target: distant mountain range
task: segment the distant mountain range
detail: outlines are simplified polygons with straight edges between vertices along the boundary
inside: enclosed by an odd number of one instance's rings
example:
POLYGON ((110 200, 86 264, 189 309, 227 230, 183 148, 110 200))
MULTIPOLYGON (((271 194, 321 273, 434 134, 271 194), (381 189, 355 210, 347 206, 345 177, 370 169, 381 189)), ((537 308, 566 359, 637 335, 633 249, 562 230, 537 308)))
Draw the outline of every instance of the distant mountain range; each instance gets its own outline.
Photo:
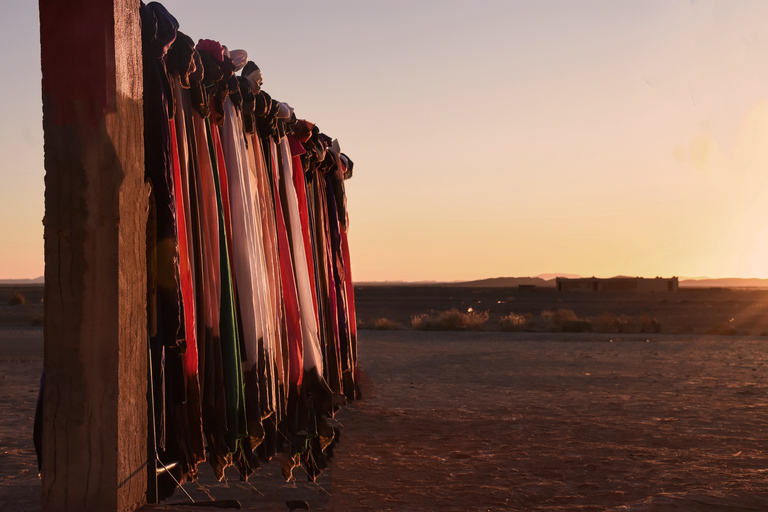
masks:
MULTIPOLYGON (((500 287, 515 288, 521 285, 533 285, 539 287, 554 288, 556 277, 575 278, 582 277, 574 274, 541 274, 534 277, 501 277, 462 282, 443 282, 429 281, 411 282, 397 281, 359 282, 355 285, 380 286, 447 286, 470 287, 500 287)), ((679 282, 681 288, 768 288, 768 279, 754 278, 708 278, 704 277, 688 278, 680 277, 679 282)), ((44 285, 44 276, 33 279, 0 279, 0 285, 44 285)))
POLYGON ((700 278, 694 279, 681 279, 679 282, 680 287, 695 288, 710 287, 733 288, 768 288, 768 279, 752 278, 722 278, 716 279, 700 278))
MULTIPOLYGON (((494 287, 515 288, 521 285, 531 285, 544 288, 555 288, 557 277, 572 278, 579 278, 583 276, 572 274, 541 274, 534 277, 500 277, 461 282, 437 282, 433 281, 409 282, 388 281, 384 282, 360 282, 355 285, 380 286, 445 286, 468 287, 494 287)), ((768 288, 768 279, 752 278, 719 278, 715 279, 702 277, 695 278, 679 278, 679 284, 681 288, 768 288)), ((627 276, 614 276, 618 277, 629 277, 627 276)))
POLYGON ((560 276, 555 276, 546 279, 542 277, 507 277, 491 278, 465 282, 447 283, 441 283, 445 285, 464 287, 503 287, 508 288, 513 287, 517 287, 521 285, 531 285, 539 287, 556 287, 555 278, 560 276))
POLYGON ((39 277, 34 279, 0 279, 0 285, 21 285, 28 284, 26 285, 39 284, 44 284, 44 276, 39 277))
POLYGON ((444 286, 467 287, 516 287, 520 285, 533 285, 539 287, 549 287, 553 288, 556 286, 555 281, 556 277, 577 278, 582 277, 574 274, 542 274, 534 277, 502 277, 492 278, 470 281, 456 281, 448 282, 426 281, 390 281, 360 282, 354 283, 359 286, 444 286))

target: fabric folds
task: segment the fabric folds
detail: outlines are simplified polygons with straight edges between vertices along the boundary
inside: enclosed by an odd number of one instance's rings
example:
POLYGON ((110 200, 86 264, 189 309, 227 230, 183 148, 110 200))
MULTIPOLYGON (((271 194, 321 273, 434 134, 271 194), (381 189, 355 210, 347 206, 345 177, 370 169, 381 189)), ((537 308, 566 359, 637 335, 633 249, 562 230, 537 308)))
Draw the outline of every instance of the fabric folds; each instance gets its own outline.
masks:
MULTIPOLYGON (((357 342, 343 180, 353 165, 334 140, 322 134, 313 122, 297 119, 293 107, 266 94, 262 72, 243 50, 229 50, 216 40, 194 39, 179 31, 179 22, 161 5, 154 2, 141 6, 144 66, 145 178, 151 188, 147 243, 147 340, 150 356, 153 445, 162 464, 178 463, 175 476, 180 482, 196 478, 200 463, 208 460, 217 478, 223 479, 229 467, 242 479, 279 453, 284 453, 283 475, 290 479, 295 466, 302 465, 311 480, 325 467, 338 432, 331 424, 334 413, 345 401, 357 398, 357 342)), ((160 497, 169 496, 176 484, 168 478, 159 483, 160 497)))

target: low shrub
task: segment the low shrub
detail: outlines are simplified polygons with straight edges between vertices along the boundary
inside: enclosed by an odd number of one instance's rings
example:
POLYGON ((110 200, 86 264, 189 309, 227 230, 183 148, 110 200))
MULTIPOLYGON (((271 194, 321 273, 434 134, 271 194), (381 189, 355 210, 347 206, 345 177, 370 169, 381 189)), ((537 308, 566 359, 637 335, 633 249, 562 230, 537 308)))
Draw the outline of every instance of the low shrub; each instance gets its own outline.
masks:
POLYGON ((378 318, 373 321, 373 330, 401 330, 405 328, 402 324, 393 320, 386 318, 378 318))
POLYGON ((22 293, 18 290, 14 290, 9 300, 9 306, 23 305, 26 303, 26 299, 22 293))
POLYGON ((630 316, 626 315, 621 315, 618 317, 619 327, 619 333, 633 333, 640 332, 636 322, 636 319, 630 316))
MULTIPOLYGON (((544 330, 550 332, 563 332, 566 325, 570 328, 574 328, 573 322, 579 322, 580 320, 573 310, 567 309, 558 309, 557 311, 553 312, 549 310, 543 310, 540 315, 542 321, 538 322, 531 322, 532 326, 533 327, 538 330, 544 330)), ((572 331, 564 331, 567 332, 574 332, 572 331)))
POLYGON ((512 312, 508 315, 502 316, 499 321, 501 331, 521 331, 525 329, 528 321, 531 317, 530 313, 526 315, 520 315, 512 312))
POLYGON ((654 318, 647 314, 643 314, 640 318, 640 332, 645 333, 659 333, 661 330, 661 325, 658 319, 654 318))
POLYGON ((379 318, 366 321, 358 321, 358 329, 363 330, 400 330, 405 329, 405 326, 399 322, 392 320, 388 318, 379 318))
POLYGON ((578 321, 579 319, 573 310, 567 309, 559 309, 552 315, 552 319, 555 324, 565 324, 563 323, 578 321))
POLYGON ((540 315, 540 319, 528 322, 525 327, 526 330, 542 330, 550 332, 588 332, 611 333, 658 333, 661 329, 660 322, 656 319, 647 314, 638 316, 616 315, 607 312, 595 317, 580 318, 571 309, 560 309, 556 311, 543 310, 540 315))
POLYGON ((489 317, 488 311, 479 312, 473 311, 471 308, 466 312, 459 311, 456 307, 450 310, 441 312, 432 312, 420 315, 416 315, 411 318, 411 325, 413 329, 420 330, 431 330, 436 331, 449 330, 478 330, 482 328, 489 317))
POLYGON ((657 333, 661 331, 660 322, 646 314, 636 317, 625 315, 620 315, 616 316, 611 313, 604 313, 592 319, 593 330, 596 332, 607 333, 657 333))
POLYGON ((607 333, 617 333, 622 332, 623 325, 620 319, 611 313, 606 312, 592 319, 592 324, 594 332, 607 333))
POLYGON ((405 327, 402 323, 386 318, 382 318, 374 320, 374 329, 379 330, 398 330, 405 329, 405 327))

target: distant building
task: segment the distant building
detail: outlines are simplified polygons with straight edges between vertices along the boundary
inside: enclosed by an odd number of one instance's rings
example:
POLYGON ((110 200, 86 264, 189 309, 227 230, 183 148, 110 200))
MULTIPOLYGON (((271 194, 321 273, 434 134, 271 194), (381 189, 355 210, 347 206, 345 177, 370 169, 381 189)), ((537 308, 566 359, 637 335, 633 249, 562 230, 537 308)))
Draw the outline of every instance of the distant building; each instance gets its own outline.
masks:
POLYGON ((648 279, 640 277, 631 277, 597 278, 593 277, 589 278, 576 278, 578 279, 556 277, 556 287, 558 291, 565 292, 575 291, 580 292, 673 292, 679 291, 678 277, 666 278, 657 277, 652 279, 648 279))

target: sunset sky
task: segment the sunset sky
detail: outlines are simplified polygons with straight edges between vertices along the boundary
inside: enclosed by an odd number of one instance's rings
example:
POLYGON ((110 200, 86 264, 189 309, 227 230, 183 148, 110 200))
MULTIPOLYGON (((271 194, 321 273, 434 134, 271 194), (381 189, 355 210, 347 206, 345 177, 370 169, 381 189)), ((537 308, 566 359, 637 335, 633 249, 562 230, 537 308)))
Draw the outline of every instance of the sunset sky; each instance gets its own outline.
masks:
MULTIPOLYGON (((557 272, 604 277, 620 274, 646 276, 768 277, 768 3, 764 0, 632 0, 380 1, 354 0, 262 2, 230 1, 170 0, 163 2, 191 38, 214 38, 231 49, 244 48, 263 71, 264 89, 338 140, 355 164, 355 175, 347 184, 354 280, 460 280, 557 272)), ((43 274, 43 166, 37 2, 20 2, 5 8, 0 23, 0 64, 4 72, 0 109, 6 118, 0 129, 0 278, 33 278, 43 274)))

